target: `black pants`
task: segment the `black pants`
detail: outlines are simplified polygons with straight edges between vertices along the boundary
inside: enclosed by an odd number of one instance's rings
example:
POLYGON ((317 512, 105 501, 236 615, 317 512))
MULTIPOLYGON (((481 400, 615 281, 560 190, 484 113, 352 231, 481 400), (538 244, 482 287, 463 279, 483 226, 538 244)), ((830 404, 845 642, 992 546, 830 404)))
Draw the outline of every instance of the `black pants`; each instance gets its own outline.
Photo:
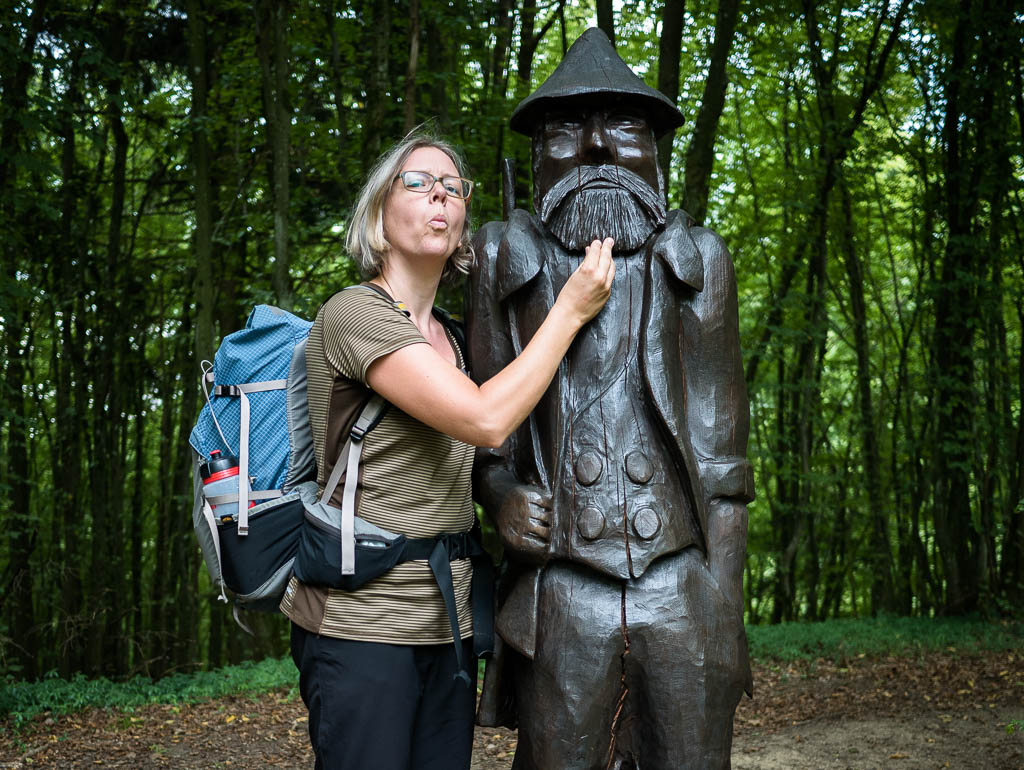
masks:
MULTIPOLYGON (((309 734, 316 757, 316 770, 468 770, 471 759, 476 687, 468 687, 463 680, 454 678, 458 670, 453 645, 398 645, 344 640, 313 634, 292 623, 291 644, 292 656, 300 672, 300 692, 309 712, 309 734)), ((466 661, 474 661, 471 640, 464 641, 466 661)))

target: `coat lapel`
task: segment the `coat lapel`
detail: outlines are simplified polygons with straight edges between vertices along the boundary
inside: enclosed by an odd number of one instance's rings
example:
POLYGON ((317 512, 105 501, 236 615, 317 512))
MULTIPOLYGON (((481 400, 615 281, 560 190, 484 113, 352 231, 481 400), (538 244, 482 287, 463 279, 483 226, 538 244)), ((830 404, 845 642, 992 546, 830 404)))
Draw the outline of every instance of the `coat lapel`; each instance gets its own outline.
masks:
MULTIPOLYGON (((556 296, 550 278, 542 270, 548 260, 551 243, 540 229, 540 220, 522 209, 516 209, 511 214, 498 248, 495 284, 496 292, 506 317, 515 355, 519 355, 543 321, 556 296)), ((554 405, 545 397, 515 433, 514 441, 523 446, 529 446, 529 450, 512 452, 516 459, 516 473, 519 478, 537 484, 550 492, 552 448, 543 445, 540 438, 544 433, 537 428, 538 419, 553 420, 552 407, 557 410, 557 397, 554 405), (537 414, 547 409, 544 415, 537 414)))
POLYGON ((643 378, 655 408, 679 452, 678 462, 690 489, 691 497, 705 543, 700 544, 706 549, 707 510, 690 441, 686 417, 686 374, 682 364, 681 345, 699 345, 700 328, 684 297, 692 291, 702 291, 704 284, 703 259, 690 233, 685 212, 673 210, 665 228, 652 245, 644 291, 640 358, 643 378))
POLYGON ((522 209, 515 209, 509 219, 499 245, 495 271, 496 291, 499 302, 504 302, 507 298, 534 278, 540 271, 545 261, 544 249, 545 239, 538 229, 539 222, 522 209))

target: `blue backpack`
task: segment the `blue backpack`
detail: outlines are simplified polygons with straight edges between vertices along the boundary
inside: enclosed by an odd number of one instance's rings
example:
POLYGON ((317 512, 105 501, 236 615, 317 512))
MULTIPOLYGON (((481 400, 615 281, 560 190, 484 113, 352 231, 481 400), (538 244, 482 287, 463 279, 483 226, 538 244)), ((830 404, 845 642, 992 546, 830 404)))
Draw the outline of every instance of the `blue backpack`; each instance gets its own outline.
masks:
POLYGON ((302 498, 315 497, 315 463, 306 398, 305 345, 312 323, 275 307, 260 304, 253 309, 244 328, 225 337, 217 351, 212 365, 204 360, 202 382, 206 402, 190 435, 194 470, 193 522, 210 577, 225 602, 227 588, 243 607, 275 611, 293 567, 295 543, 303 518, 302 498), (200 470, 218 457, 237 459, 237 471, 229 478, 238 484, 217 483, 217 495, 209 494, 200 470), (217 505, 231 511, 229 516, 215 515, 217 505))
MULTIPOLYGON (((255 490, 249 491, 246 484, 239 484, 240 519, 245 517, 249 502, 279 497, 301 482, 315 477, 315 464, 306 399, 305 345, 312 323, 275 307, 259 304, 251 312, 244 328, 225 337, 216 353, 213 365, 203 361, 203 386, 206 402, 190 435, 190 445, 200 457, 209 458, 215 450, 238 458, 239 480, 251 475, 255 490), (286 419, 287 430, 282 430, 282 415, 286 419)), ((247 523, 241 523, 242 534, 246 535, 247 523)))

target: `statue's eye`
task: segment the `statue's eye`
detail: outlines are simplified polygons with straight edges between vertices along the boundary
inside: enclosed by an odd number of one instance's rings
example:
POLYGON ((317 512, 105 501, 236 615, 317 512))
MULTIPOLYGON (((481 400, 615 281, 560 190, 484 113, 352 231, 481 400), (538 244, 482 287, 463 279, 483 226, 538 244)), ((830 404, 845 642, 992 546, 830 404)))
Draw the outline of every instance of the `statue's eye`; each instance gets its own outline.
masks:
POLYGON ((582 127, 582 122, 578 117, 565 115, 550 117, 545 123, 545 130, 554 133, 572 131, 577 131, 582 127))
POLYGON ((641 129, 645 124, 643 119, 629 113, 621 112, 614 112, 607 115, 606 121, 608 125, 619 128, 634 129, 641 129))

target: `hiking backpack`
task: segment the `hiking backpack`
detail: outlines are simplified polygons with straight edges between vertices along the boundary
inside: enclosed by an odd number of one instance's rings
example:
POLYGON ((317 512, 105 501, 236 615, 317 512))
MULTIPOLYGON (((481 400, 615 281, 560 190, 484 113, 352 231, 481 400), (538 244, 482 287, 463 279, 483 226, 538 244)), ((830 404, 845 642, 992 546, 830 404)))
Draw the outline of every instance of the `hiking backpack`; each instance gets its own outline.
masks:
POLYGON ((258 304, 250 314, 244 328, 225 337, 212 363, 202 362, 202 386, 206 401, 190 435, 194 473, 193 523, 210 577, 225 602, 228 589, 242 607, 274 612, 293 568, 296 536, 301 526, 305 499, 315 495, 315 462, 306 401, 305 346, 311 323, 277 308, 258 304), (209 498, 200 472, 201 465, 219 456, 237 457, 236 489, 209 498), (218 504, 234 508, 231 516, 216 516, 218 504))

